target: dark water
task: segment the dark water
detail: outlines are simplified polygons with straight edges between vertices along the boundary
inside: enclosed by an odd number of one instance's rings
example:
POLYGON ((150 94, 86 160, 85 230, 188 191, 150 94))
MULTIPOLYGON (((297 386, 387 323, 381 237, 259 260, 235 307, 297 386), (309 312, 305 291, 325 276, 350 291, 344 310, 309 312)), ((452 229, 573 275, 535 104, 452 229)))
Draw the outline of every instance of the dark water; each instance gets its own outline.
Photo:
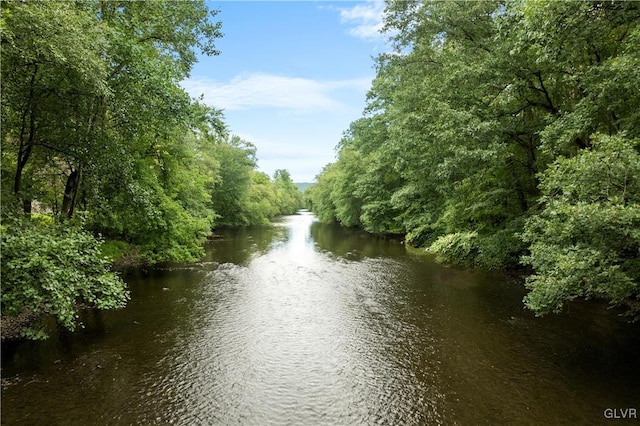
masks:
POLYGON ((127 275, 133 298, 126 310, 85 317, 86 328, 71 336, 56 336, 49 342, 23 344, 13 356, 5 356, 2 368, 2 424, 78 424, 176 424, 187 425, 228 424, 278 425, 425 424, 611 424, 603 415, 605 408, 640 408, 640 327, 630 326, 599 304, 574 304, 567 314, 537 320, 522 308, 523 289, 499 276, 460 271, 438 265, 396 241, 316 223, 309 213, 284 218, 276 227, 229 232, 209 245, 206 258, 199 264, 127 275))

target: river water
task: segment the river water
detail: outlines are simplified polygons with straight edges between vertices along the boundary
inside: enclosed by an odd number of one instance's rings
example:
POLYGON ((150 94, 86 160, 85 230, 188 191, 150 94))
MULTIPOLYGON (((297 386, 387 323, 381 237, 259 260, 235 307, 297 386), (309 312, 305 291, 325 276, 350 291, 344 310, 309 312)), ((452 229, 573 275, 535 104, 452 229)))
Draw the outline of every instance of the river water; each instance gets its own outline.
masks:
POLYGON ((133 298, 126 309, 84 318, 85 328, 72 335, 55 336, 48 342, 24 343, 12 354, 5 350, 2 368, 2 423, 7 425, 168 424, 195 425, 220 424, 274 425, 431 424, 606 424, 605 409, 640 408, 640 327, 629 325, 597 303, 573 304, 568 313, 541 319, 522 309, 523 287, 497 275, 457 270, 438 265, 420 251, 406 248, 401 242, 317 222, 309 212, 282 218, 275 226, 228 231, 207 246, 207 256, 201 263, 126 274, 133 298))

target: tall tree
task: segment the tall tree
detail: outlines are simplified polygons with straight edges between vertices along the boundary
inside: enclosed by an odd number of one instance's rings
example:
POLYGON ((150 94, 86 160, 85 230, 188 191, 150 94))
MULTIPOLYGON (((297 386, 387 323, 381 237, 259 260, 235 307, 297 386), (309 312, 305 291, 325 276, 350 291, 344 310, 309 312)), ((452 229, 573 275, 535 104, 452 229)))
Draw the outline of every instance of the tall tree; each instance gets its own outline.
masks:
POLYGON ((247 213, 253 172, 256 166, 256 149, 254 145, 235 135, 225 140, 217 140, 215 148, 216 157, 220 165, 220 177, 212 191, 212 208, 218 213, 217 225, 235 226, 251 224, 247 213))
POLYGON ((14 159, 3 156, 4 161, 11 161, 12 167, 3 166, 3 179, 22 202, 26 213, 31 211, 31 200, 35 194, 36 181, 41 178, 36 171, 48 165, 52 169, 60 168, 74 176, 68 184, 65 192, 67 213, 73 213, 68 199, 75 197, 77 188, 74 184, 80 175, 79 169, 69 167, 74 159, 83 156, 100 118, 100 100, 110 95, 107 83, 108 67, 103 59, 108 29, 88 11, 68 2, 15 2, 2 2, 3 29, 2 36, 2 131, 3 149, 15 155, 14 159), (8 170, 14 168, 13 185, 8 185, 8 170))
POLYGON ((277 204, 279 214, 292 214, 299 210, 302 206, 302 194, 294 184, 288 171, 284 169, 279 169, 274 172, 274 179, 273 183, 276 191, 276 206, 277 204))

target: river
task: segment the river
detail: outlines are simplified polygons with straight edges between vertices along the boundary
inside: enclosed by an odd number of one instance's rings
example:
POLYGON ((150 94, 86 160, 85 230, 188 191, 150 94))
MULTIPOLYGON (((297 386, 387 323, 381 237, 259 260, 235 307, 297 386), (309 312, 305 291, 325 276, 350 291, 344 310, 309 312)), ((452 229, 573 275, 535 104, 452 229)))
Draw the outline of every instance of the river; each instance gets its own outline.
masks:
POLYGON ((437 264, 422 252, 405 247, 400 241, 319 223, 311 213, 305 212, 280 219, 274 226, 230 230, 208 244, 206 258, 198 264, 139 271, 125 275, 133 297, 126 309, 84 318, 85 327, 72 335, 55 336, 47 342, 25 342, 11 355, 4 354, 2 369, 2 425, 170 424, 195 425, 220 424, 274 425, 431 424, 532 424, 606 424, 605 409, 640 408, 640 327, 628 324, 598 303, 574 303, 567 313, 538 319, 522 308, 523 286, 496 274, 462 271, 437 264))

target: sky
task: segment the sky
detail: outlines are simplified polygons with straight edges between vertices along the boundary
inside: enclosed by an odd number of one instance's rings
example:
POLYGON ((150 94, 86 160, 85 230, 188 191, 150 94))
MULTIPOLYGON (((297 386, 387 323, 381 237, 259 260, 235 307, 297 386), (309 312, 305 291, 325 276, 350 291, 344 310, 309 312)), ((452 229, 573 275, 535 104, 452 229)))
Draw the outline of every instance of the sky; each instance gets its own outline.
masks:
POLYGON ((312 182, 326 164, 335 161, 336 147, 351 122, 361 117, 366 104, 366 94, 375 75, 374 57, 387 50, 387 37, 379 33, 384 5, 382 0, 369 1, 207 1, 209 9, 220 10, 214 19, 222 22, 223 37, 215 43, 221 55, 210 57, 202 56, 182 85, 193 98, 203 95, 205 104, 223 110, 230 132, 256 145, 259 170, 273 176, 275 169, 288 169, 294 182, 312 182))

